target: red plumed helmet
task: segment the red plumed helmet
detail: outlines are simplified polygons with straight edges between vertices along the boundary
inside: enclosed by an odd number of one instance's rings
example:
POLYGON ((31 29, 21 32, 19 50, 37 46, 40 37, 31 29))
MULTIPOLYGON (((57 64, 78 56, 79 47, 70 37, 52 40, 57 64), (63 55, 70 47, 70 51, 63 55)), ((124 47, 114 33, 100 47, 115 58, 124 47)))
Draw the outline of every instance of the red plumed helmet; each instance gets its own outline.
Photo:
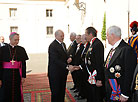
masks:
POLYGON ((130 26, 131 28, 136 27, 138 27, 138 22, 136 21, 132 21, 134 22, 131 22, 130 26))

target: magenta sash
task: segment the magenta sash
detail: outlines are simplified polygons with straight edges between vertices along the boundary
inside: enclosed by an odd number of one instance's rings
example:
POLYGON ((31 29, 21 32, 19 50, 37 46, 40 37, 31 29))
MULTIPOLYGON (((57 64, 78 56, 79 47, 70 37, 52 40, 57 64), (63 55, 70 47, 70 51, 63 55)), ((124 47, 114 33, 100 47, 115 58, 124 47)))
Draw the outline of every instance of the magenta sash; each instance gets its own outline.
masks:
POLYGON ((19 62, 15 61, 13 66, 11 62, 3 62, 3 68, 14 69, 19 69, 21 66, 21 62, 19 62))
POLYGON ((11 61, 9 62, 3 62, 3 68, 6 69, 19 69, 20 74, 21 78, 20 89, 21 87, 21 102, 24 102, 23 96, 22 85, 22 65, 21 61, 17 62, 16 60, 13 65, 11 61))

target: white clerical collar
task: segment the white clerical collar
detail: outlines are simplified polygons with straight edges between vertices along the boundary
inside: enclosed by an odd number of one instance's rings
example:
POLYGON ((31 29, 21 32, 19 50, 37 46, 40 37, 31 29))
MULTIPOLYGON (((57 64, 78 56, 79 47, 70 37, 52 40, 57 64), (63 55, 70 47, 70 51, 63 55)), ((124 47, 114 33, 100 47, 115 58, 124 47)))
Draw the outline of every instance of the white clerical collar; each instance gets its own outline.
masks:
POLYGON ((122 40, 122 39, 118 40, 112 47, 114 49, 119 45, 122 40))
POLYGON ((56 39, 56 41, 60 44, 62 43, 60 41, 56 39))
POLYGON ((15 46, 14 46, 10 44, 10 47, 11 45, 13 49, 15 46))

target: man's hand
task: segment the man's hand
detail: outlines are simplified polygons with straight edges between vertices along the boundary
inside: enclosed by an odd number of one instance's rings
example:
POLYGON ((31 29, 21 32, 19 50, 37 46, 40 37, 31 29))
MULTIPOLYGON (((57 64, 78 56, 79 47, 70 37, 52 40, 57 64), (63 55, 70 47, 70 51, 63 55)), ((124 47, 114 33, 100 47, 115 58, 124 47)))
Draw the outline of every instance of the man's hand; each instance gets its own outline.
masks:
POLYGON ((120 101, 123 102, 127 102, 128 100, 128 98, 126 98, 121 95, 120 96, 120 101))
POLYGON ((67 62, 68 64, 72 62, 72 58, 68 58, 67 62))
POLYGON ((68 70, 72 72, 75 70, 74 66, 70 65, 69 64, 68 70))
POLYGON ((0 89, 2 85, 2 80, 0 80, 0 89))
POLYGON ((97 80, 96 85, 97 87, 101 87, 102 85, 102 81, 101 80, 97 80))
POLYGON ((77 70, 81 69, 80 66, 74 66, 75 70, 77 70))

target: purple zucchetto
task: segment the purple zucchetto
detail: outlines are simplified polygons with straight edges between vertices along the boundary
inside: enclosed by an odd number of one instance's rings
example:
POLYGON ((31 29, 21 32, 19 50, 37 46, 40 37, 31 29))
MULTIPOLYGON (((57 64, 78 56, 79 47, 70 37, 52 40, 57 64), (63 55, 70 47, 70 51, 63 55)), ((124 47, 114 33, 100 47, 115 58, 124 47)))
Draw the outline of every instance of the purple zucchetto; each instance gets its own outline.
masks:
POLYGON ((16 32, 11 32, 10 35, 16 34, 16 32))

